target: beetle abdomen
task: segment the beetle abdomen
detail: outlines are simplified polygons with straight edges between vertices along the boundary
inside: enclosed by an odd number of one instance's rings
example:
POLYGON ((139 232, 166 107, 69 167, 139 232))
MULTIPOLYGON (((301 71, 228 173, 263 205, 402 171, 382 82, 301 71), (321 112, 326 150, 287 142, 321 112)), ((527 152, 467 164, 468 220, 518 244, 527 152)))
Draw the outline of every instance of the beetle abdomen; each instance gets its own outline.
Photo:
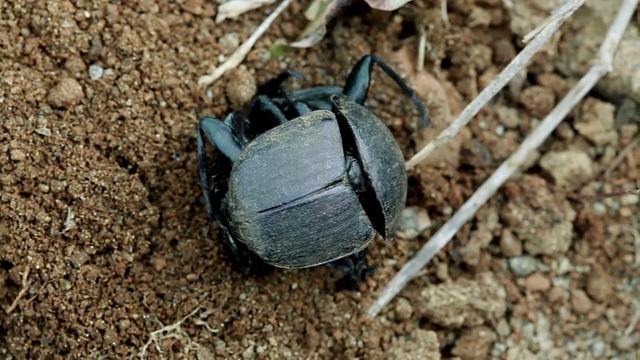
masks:
POLYGON ((318 265, 350 255, 367 247, 375 235, 375 231, 355 194, 348 183, 340 182, 290 203, 255 214, 250 214, 244 219, 232 223, 232 231, 266 262, 275 266, 285 268, 300 268, 318 265))
POLYGON ((321 110, 309 113, 279 126, 259 136, 244 149, 235 163, 228 182, 228 190, 224 202, 231 232, 267 263, 283 268, 299 268, 317 265, 349 255, 365 248, 374 237, 375 232, 368 217, 351 186, 347 177, 344 151, 339 126, 333 113, 321 110))

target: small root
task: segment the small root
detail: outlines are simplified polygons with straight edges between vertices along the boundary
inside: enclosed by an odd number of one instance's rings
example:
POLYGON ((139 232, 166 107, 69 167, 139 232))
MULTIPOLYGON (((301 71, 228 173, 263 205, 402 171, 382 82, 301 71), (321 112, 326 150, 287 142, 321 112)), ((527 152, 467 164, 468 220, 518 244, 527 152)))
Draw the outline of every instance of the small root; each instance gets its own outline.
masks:
POLYGON ((21 283, 22 287, 18 294, 10 306, 5 309, 5 311, 8 315, 10 313, 16 308, 19 301, 27 292, 30 286, 27 279, 30 272, 30 267, 27 265, 22 275, 21 283))
MULTIPOLYGON (((204 308, 199 306, 190 313, 181 319, 169 325, 163 326, 157 330, 151 332, 149 339, 141 349, 138 354, 140 359, 146 359, 148 347, 154 344, 160 358, 164 358, 162 349, 160 348, 159 341, 167 339, 175 339, 182 342, 186 342, 184 349, 187 353, 192 350, 197 350, 201 348, 200 344, 192 340, 182 328, 183 323, 195 315, 204 308)), ((193 319, 194 323, 199 326, 203 326, 211 333, 215 333, 220 332, 201 319, 212 313, 212 310, 207 310, 198 317, 200 318, 193 319)))

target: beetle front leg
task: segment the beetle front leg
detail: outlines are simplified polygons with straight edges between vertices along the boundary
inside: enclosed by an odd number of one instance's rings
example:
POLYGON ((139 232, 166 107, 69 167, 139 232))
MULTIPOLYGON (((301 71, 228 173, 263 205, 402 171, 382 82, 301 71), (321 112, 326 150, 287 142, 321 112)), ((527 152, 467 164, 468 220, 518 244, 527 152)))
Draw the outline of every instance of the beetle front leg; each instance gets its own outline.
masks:
POLYGON ((359 60, 353 68, 347 79, 343 92, 343 94, 358 104, 363 105, 367 97, 370 84, 371 74, 373 70, 373 65, 376 64, 390 77, 394 80, 411 100, 418 110, 420 117, 420 125, 423 129, 428 123, 426 112, 424 106, 413 89, 408 86, 404 80, 381 59, 374 55, 366 55, 359 60))
POLYGON ((295 71, 290 70, 286 70, 274 78, 258 86, 256 95, 265 95, 269 97, 278 97, 284 92, 283 85, 285 81, 292 77, 299 79, 303 78, 301 74, 295 71))
POLYGON ((338 289, 353 290, 357 290, 362 282, 370 275, 375 272, 376 268, 368 266, 366 261, 367 249, 365 249, 346 257, 332 262, 326 265, 340 270, 343 274, 343 277, 337 281, 336 286, 338 289))
POLYGON ((232 113, 224 122, 210 117, 204 117, 200 120, 197 131, 197 147, 199 158, 199 167, 201 183, 205 200, 205 204, 209 220, 215 220, 219 227, 223 237, 230 249, 235 263, 241 267, 246 273, 255 274, 262 274, 267 272, 268 267, 256 256, 247 249, 245 245, 234 239, 228 228, 228 224, 225 219, 222 207, 222 198, 226 193, 226 181, 232 166, 242 150, 242 145, 235 136, 233 127, 235 122, 244 121, 232 113), (207 156, 204 140, 205 136, 215 146, 218 153, 213 174, 209 172, 209 160, 207 156), (216 179, 214 187, 210 182, 214 177, 216 179))
POLYGON ((249 275, 256 276, 265 275, 272 271, 274 268, 266 263, 252 252, 242 243, 236 240, 226 228, 223 228, 223 234, 230 249, 236 266, 240 267, 242 271, 249 275))
POLYGON ((265 95, 258 95, 253 102, 248 118, 251 119, 261 119, 258 121, 254 121, 250 124, 255 125, 260 125, 265 128, 258 131, 259 134, 274 127, 278 126, 287 122, 287 118, 283 112, 271 99, 271 98, 265 95))
POLYGON ((320 87, 315 87, 297 90, 289 92, 287 94, 292 102, 301 102, 307 105, 312 110, 324 110, 331 111, 333 108, 333 104, 330 99, 333 94, 342 93, 343 89, 341 87, 331 86, 318 86, 320 87))
POLYGON ((206 150, 204 140, 205 137, 214 145, 219 153, 227 157, 229 171, 231 165, 239 155, 242 149, 240 143, 236 140, 232 130, 228 124, 217 119, 209 117, 203 117, 200 121, 197 128, 197 147, 199 159, 199 174, 205 200, 205 204, 209 220, 215 219, 221 226, 225 226, 220 208, 220 201, 214 198, 213 190, 210 183, 212 176, 209 172, 209 162, 206 154, 206 150))

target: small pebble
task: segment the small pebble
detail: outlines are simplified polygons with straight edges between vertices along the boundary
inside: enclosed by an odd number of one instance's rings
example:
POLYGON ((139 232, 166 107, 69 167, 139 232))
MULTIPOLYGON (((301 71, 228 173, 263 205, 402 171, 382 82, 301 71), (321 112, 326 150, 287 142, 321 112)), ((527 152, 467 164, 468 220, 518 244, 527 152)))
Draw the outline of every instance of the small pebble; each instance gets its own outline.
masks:
POLYGON ((246 67, 242 66, 230 72, 228 80, 226 84, 225 91, 227 98, 230 102, 233 108, 238 108, 250 101, 257 91, 257 85, 255 77, 246 67))
POLYGON ((554 178, 557 185, 569 189, 575 189, 592 179, 595 172, 593 162, 587 153, 580 150, 567 150, 563 151, 550 151, 543 156, 539 162, 541 167, 554 178))
POLYGON ((158 256, 159 257, 154 257, 151 259, 151 263, 156 271, 160 272, 166 267, 167 263, 166 259, 162 257, 158 256))
POLYGON ((59 193, 65 190, 66 186, 66 184, 65 182, 54 179, 52 181, 51 179, 50 185, 52 192, 57 193, 59 193))
POLYGON ((215 339, 214 345, 216 354, 222 356, 222 355, 226 355, 226 344, 224 341, 217 339, 216 341, 215 339))
POLYGON ((502 125, 503 126, 508 129, 514 129, 518 127, 519 123, 519 118, 517 110, 501 105, 496 107, 496 111, 499 120, 502 125))
POLYGON ((71 55, 65 62, 64 67, 70 72, 74 74, 82 73, 82 72, 86 70, 86 65, 81 56, 77 55, 71 55))
POLYGON ((619 350, 626 351, 630 350, 631 349, 636 345, 640 343, 640 334, 632 334, 632 335, 620 337, 616 342, 616 346, 619 350))
POLYGON ((523 246, 521 241, 513 234, 513 232, 508 229, 504 229, 501 235, 500 242, 500 247, 502 252, 504 256, 509 257, 513 257, 522 255, 523 250, 523 246))
POLYGON ((591 309, 592 305, 591 301, 587 295, 583 290, 575 289, 571 291, 571 303, 574 311, 579 314, 584 314, 588 313, 591 309))
POLYGON ((503 339, 506 339, 511 333, 511 327, 506 319, 500 319, 497 324, 496 327, 496 331, 499 336, 503 339))
POLYGON ((540 118, 544 116, 550 112, 555 104, 555 95, 552 89, 535 85, 536 86, 531 86, 523 90, 520 96, 519 101, 529 112, 533 116, 540 118))
POLYGON ((58 107, 66 107, 74 105, 84 98, 84 93, 81 85, 73 78, 64 78, 54 87, 50 91, 47 98, 48 102, 53 106, 58 107))
POLYGON ((51 131, 49 128, 43 127, 45 128, 39 128, 35 130, 36 133, 43 136, 47 137, 51 136, 51 131))
POLYGON ((22 150, 18 149, 12 149, 10 152, 10 159, 14 161, 22 161, 26 159, 26 155, 22 150))
POLYGON ((607 213, 607 209, 605 204, 601 202, 594 202, 592 206, 592 210, 593 209, 595 214, 599 217, 603 217, 607 213))
POLYGON ((254 359, 255 357, 255 346, 251 345, 253 346, 250 346, 246 349, 244 350, 242 354, 242 358, 245 360, 254 359))
POLYGON ((404 321, 410 319, 413 313, 413 309, 410 302, 405 298, 400 297, 396 302, 395 307, 395 312, 397 320, 404 321))
POLYGON ((618 135, 614 128, 615 116, 616 107, 613 104, 601 101, 591 97, 587 97, 582 103, 574 121, 574 128, 583 136, 595 144, 601 146, 616 143, 618 139, 618 135))
POLYGON ((565 297, 566 290, 561 287, 553 287, 549 292, 548 298, 549 302, 554 303, 562 301, 565 297))
POLYGON ((529 275, 537 269, 538 261, 531 256, 527 255, 522 256, 514 257, 508 259, 509 268, 515 276, 520 277, 524 277, 529 275))
POLYGON ((425 230, 431 226, 431 221, 425 208, 419 207, 407 207, 402 211, 399 226, 404 235, 404 239, 411 240, 417 238, 425 230))
POLYGON ((533 291, 544 291, 548 290, 551 286, 551 281, 546 277, 540 273, 536 272, 527 277, 525 281, 525 285, 528 290, 533 291))
POLYGON ((607 301, 612 295, 614 291, 613 287, 614 283, 608 273, 603 270, 598 268, 594 268, 589 275, 587 279, 586 286, 585 288, 587 293, 591 298, 597 302, 602 303, 607 301))
POLYGON ((558 259, 557 264, 555 267, 556 273, 557 275, 561 275, 574 271, 574 267, 570 260, 567 257, 563 256, 558 259))
POLYGON ((94 65, 89 66, 88 73, 89 71, 89 76, 93 81, 98 80, 103 76, 104 72, 104 71, 103 67, 96 64, 92 64, 94 65))
POLYGON ((262 328, 262 332, 267 333, 269 333, 273 331, 273 325, 269 324, 267 324, 262 328))
POLYGON ((218 44, 223 53, 229 54, 236 50, 240 44, 240 35, 236 32, 228 32, 219 39, 218 44))
POLYGON ((631 217, 629 216, 633 215, 633 212, 630 208, 626 207, 622 207, 619 209, 619 213, 621 217, 626 218, 631 217))
POLYGON ((623 205, 634 205, 639 203, 640 201, 640 195, 628 194, 620 197, 620 203, 623 205))
POLYGON ((596 358, 600 358, 604 355, 606 348, 606 344, 602 341, 597 341, 593 343, 592 348, 592 355, 596 358))

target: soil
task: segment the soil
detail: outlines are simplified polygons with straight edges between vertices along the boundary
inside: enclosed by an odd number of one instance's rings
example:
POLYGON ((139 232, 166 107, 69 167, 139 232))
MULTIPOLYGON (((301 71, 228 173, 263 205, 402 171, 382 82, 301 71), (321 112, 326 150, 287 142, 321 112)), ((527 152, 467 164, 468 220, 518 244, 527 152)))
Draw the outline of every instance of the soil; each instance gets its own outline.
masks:
MULTIPOLYGON (((331 24, 327 37, 315 46, 272 58, 271 48, 282 39, 294 40, 307 23, 302 14, 306 1, 292 4, 249 54, 243 65, 206 89, 198 87, 197 79, 230 55, 272 9, 274 5, 215 24, 216 3, 208 1, 39 1, 13 0, 0 5, 0 359, 240 358, 245 359, 379 359, 383 358, 504 359, 640 359, 640 349, 633 339, 640 329, 633 319, 640 310, 640 219, 637 195, 599 196, 639 188, 640 146, 632 147, 615 167, 614 160, 638 135, 635 123, 613 128, 613 118, 619 103, 594 91, 554 133, 521 176, 514 177, 394 301, 376 319, 364 314, 386 283, 517 146, 578 78, 555 67, 553 50, 538 55, 523 77, 499 94, 453 142, 411 172, 408 205, 426 212, 430 226, 416 238, 401 236, 391 243, 378 240, 370 247, 369 262, 380 267, 357 291, 334 291, 338 273, 324 266, 294 271, 278 270, 252 278, 235 268, 215 224, 207 223, 198 175, 195 129, 199 116, 221 117, 250 97, 254 86, 290 68, 305 75, 290 86, 342 85, 353 64, 363 55, 376 52, 417 89, 432 118, 430 129, 419 131, 410 102, 384 73, 376 69, 367 105, 390 126, 407 158, 442 129, 524 46, 519 40, 530 24, 514 24, 512 12, 500 0, 449 1, 449 28, 444 25, 437 1, 415 1, 395 12, 372 11, 359 5, 331 24), (419 30, 425 25, 428 43, 424 70, 415 71, 419 30)), ((553 6, 537 0, 538 11, 548 13, 553 6)))

